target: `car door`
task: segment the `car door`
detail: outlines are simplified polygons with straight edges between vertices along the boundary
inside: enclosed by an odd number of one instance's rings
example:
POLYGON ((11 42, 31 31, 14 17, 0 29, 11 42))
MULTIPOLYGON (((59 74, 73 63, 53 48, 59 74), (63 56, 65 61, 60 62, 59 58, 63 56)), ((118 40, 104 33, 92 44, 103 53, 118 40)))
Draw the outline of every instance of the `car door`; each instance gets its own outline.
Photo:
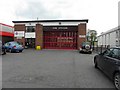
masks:
POLYGON ((99 56, 99 62, 98 63, 100 67, 104 72, 106 67, 105 62, 106 56, 108 56, 110 52, 110 49, 105 50, 103 53, 102 52, 99 56))
POLYGON ((117 48, 115 48, 111 50, 109 54, 110 55, 105 56, 104 61, 105 66, 105 70, 106 74, 109 74, 107 75, 112 76, 112 74, 114 71, 116 67, 117 63, 119 59, 118 60, 119 54, 119 49, 117 48))

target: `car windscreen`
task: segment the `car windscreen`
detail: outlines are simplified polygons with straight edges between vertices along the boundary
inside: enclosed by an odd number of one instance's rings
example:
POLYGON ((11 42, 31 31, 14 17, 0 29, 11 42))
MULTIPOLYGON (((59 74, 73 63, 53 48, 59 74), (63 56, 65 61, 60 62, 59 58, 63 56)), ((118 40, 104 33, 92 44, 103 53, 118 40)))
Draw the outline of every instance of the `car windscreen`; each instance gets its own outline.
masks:
POLYGON ((15 45, 19 45, 21 44, 17 42, 13 42, 10 44, 15 45))
POLYGON ((90 45, 90 43, 88 42, 84 42, 82 43, 83 47, 85 45, 90 45))

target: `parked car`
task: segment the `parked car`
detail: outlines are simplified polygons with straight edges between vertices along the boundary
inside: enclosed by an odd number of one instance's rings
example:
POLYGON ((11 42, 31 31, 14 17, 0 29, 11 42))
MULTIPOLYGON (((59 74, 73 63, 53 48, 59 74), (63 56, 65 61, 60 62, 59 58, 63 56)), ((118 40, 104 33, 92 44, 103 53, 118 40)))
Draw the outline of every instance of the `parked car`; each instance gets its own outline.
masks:
POLYGON ((6 54, 6 50, 4 46, 3 45, 2 41, 0 39, 0 53, 1 55, 5 55, 6 54))
POLYGON ((6 44, 4 45, 6 49, 6 51, 13 52, 22 52, 24 48, 23 47, 20 43, 15 41, 11 41, 11 42, 4 43, 6 44))
POLYGON ((79 49, 79 51, 80 53, 85 52, 90 53, 91 55, 92 51, 92 48, 90 42, 83 42, 79 49))
POLYGON ((120 90, 120 47, 114 47, 110 48, 106 50, 102 53, 100 53, 94 57, 94 62, 95 68, 99 68, 101 70, 112 80, 113 80, 115 87, 119 90, 120 90))

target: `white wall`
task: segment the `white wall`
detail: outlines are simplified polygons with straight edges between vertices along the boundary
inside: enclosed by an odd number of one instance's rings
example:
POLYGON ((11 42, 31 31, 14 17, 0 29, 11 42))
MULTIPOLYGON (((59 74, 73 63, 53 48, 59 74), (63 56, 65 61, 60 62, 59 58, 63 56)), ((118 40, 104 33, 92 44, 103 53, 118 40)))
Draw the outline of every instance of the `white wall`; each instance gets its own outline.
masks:
POLYGON ((110 35, 111 34, 106 34, 106 45, 110 45, 110 37, 109 39, 110 35))
POLYGON ((106 45, 115 46, 117 45, 116 40, 117 39, 116 36, 116 30, 114 30, 114 31, 102 34, 103 35, 98 36, 98 46, 102 45, 106 45))
POLYGON ((0 24, 0 28, 1 30, 0 31, 9 32, 10 33, 14 33, 14 29, 13 28, 6 25, 4 25, 0 24))
POLYGON ((102 36, 101 36, 99 37, 98 38, 98 45, 102 45, 102 36))
POLYGON ((106 45, 105 44, 106 39, 105 41, 105 35, 103 35, 103 41, 102 39, 103 43, 102 45, 106 45))
POLYGON ((112 32, 111 34, 110 32, 110 46, 116 46, 116 32, 112 32))
POLYGON ((35 32, 28 32, 26 33, 25 34, 25 38, 36 38, 35 32))
MULTIPOLYGON (((78 24, 85 23, 87 22, 83 22, 77 21, 79 22, 74 22, 70 21, 72 22, 60 22, 62 24, 59 24, 59 22, 39 22, 38 23, 43 25, 44 26, 67 26, 65 25, 70 26, 78 26, 78 24)), ((29 23, 15 23, 15 25, 21 24, 25 24, 25 26, 36 26, 37 22, 33 22, 29 23)))

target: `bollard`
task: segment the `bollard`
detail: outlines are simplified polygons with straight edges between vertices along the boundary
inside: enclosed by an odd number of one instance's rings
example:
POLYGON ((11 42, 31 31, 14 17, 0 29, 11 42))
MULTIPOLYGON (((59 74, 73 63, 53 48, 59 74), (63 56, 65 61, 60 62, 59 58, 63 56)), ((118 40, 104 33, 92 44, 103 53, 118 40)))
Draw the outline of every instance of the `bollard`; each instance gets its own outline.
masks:
POLYGON ((41 46, 36 46, 36 50, 41 50, 41 46))

